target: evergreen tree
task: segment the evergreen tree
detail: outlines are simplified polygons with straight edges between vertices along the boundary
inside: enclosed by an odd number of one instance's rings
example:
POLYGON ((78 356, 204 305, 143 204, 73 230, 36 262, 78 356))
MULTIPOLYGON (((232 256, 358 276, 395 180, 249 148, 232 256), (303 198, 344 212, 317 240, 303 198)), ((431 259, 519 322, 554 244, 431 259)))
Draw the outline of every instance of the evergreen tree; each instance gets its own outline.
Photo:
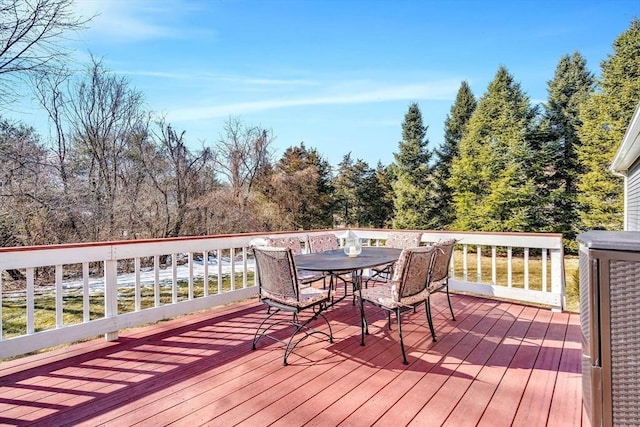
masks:
POLYGON ((453 192, 448 183, 451 177, 451 168, 454 157, 458 154, 458 145, 462 137, 467 124, 477 105, 475 98, 467 82, 463 81, 459 89, 454 103, 445 121, 444 143, 435 152, 436 158, 434 166, 434 204, 433 227, 439 229, 446 229, 454 222, 453 192))
POLYGON ((456 218, 454 228, 461 230, 494 231, 530 231, 532 222, 531 206, 535 203, 535 189, 534 182, 528 174, 527 166, 530 164, 532 152, 527 138, 531 131, 536 111, 530 107, 529 99, 521 90, 519 85, 504 67, 500 67, 493 81, 489 84, 487 92, 479 101, 459 145, 459 154, 454 160, 452 166, 452 176, 449 184, 453 190, 453 195, 456 218))
POLYGON ((344 227, 357 226, 358 223, 359 207, 360 202, 358 189, 361 181, 359 175, 356 165, 351 157, 351 153, 347 153, 338 166, 337 174, 334 179, 333 184, 335 189, 334 196, 334 200, 336 223, 340 226, 344 227))
POLYGON ((282 224, 285 228, 304 229, 329 228, 332 224, 331 194, 333 190, 331 183, 331 169, 327 161, 321 157, 315 149, 307 149, 303 142, 299 145, 287 148, 271 176, 270 186, 263 188, 263 192, 271 202, 278 204, 279 215, 288 219, 282 224))
POLYGON ((581 144, 577 131, 581 125, 579 117, 579 110, 593 90, 594 78, 586 66, 586 60, 576 51, 572 56, 566 55, 561 58, 555 72, 554 79, 548 82, 548 100, 545 106, 545 113, 537 133, 540 140, 534 144, 537 151, 531 170, 537 172, 537 189, 542 202, 536 205, 538 223, 535 227, 537 231, 562 233, 568 241, 574 240, 576 227, 578 220, 576 179, 579 175, 577 156, 577 151, 581 144))
POLYGON ((386 167, 379 161, 375 170, 375 176, 370 188, 371 188, 369 196, 372 203, 369 204, 368 210, 371 212, 370 217, 370 226, 377 228, 385 228, 390 226, 393 218, 393 194, 392 177, 388 167, 386 167))
POLYGON ((429 165, 431 154, 427 147, 428 143, 426 136, 427 127, 423 125, 422 115, 417 103, 411 103, 402 125, 402 140, 399 144, 399 153, 394 153, 396 179, 393 184, 394 198, 394 211, 393 228, 412 229, 428 229, 432 218, 433 208, 432 185, 430 176, 431 172, 429 165))
POLYGON ((614 41, 614 53, 601 63, 602 75, 598 82, 600 90, 591 95, 580 112, 582 123, 579 133, 582 144, 578 152, 578 159, 583 170, 577 186, 579 191, 578 201, 582 229, 597 229, 620 230, 623 225, 623 181, 608 170, 613 158, 623 138, 634 111, 640 101, 640 20, 634 19, 628 29, 614 41))

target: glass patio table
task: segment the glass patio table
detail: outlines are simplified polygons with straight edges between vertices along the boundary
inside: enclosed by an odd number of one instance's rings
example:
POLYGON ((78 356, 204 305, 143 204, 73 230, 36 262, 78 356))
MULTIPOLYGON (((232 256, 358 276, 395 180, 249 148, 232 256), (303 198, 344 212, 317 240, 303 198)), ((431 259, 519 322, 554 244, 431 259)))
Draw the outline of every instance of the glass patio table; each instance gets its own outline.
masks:
MULTIPOLYGON (((364 269, 392 263, 398 260, 402 250, 401 249, 381 247, 362 247, 362 252, 358 255, 354 257, 347 256, 342 248, 338 249, 294 256, 297 269, 330 273, 337 277, 337 274, 347 271, 351 271, 353 288, 354 293, 359 289, 362 283, 362 273, 364 269)), ((335 302, 342 300, 347 296, 345 291, 345 295, 335 302)))

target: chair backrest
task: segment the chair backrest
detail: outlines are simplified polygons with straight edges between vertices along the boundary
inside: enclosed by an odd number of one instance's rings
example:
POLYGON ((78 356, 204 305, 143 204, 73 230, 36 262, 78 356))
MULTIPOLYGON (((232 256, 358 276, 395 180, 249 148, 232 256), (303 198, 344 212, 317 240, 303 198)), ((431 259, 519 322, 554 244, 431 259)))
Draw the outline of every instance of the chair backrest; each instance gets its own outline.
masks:
POLYGON ((299 255, 302 253, 301 240, 297 237, 267 237, 266 240, 268 246, 284 248, 288 248, 292 251, 293 255, 299 255))
POLYGON ((435 247, 431 246, 418 247, 403 249, 397 262, 394 271, 391 283, 395 283, 398 301, 417 295, 424 291, 430 282, 431 267, 433 263, 436 253, 435 247))
POLYGON ((309 235, 308 237, 309 249, 311 253, 315 253, 330 250, 334 250, 339 248, 338 241, 337 237, 331 233, 327 233, 323 234, 309 235))
POLYGON ((287 248, 269 247, 254 247, 253 250, 255 258, 256 268, 256 272, 261 298, 272 298, 279 301, 291 300, 297 301, 299 297, 299 290, 296 270, 291 249, 287 248))
POLYGON ((444 241, 438 242, 433 245, 436 250, 436 253, 431 275, 431 282, 434 284, 438 284, 446 280, 449 274, 449 269, 454 247, 456 240, 454 239, 449 239, 444 241))
POLYGON ((411 248, 420 246, 421 238, 423 233, 417 232, 390 232, 386 240, 385 245, 387 247, 395 248, 400 249, 411 248))

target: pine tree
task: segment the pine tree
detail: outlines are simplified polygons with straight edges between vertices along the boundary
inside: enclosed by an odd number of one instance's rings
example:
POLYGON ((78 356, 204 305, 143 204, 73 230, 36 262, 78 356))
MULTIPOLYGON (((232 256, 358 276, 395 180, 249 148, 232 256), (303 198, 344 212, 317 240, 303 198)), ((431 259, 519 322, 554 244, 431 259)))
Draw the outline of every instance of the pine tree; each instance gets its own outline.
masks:
POLYGON ((577 192, 576 179, 579 175, 577 152, 581 144, 578 133, 581 123, 579 116, 580 107, 586 102, 594 87, 594 78, 586 66, 586 60, 576 51, 572 56, 566 55, 561 58, 555 72, 554 79, 548 82, 548 97, 542 122, 538 129, 539 142, 535 144, 537 152, 532 170, 537 172, 537 187, 541 203, 536 205, 538 223, 535 228, 539 231, 562 233, 568 241, 574 241, 576 226, 579 220, 577 208, 577 192))
POLYGON ((628 29, 614 41, 614 53, 601 63, 602 75, 598 82, 600 90, 591 95, 580 112, 582 123, 579 133, 582 144, 578 152, 578 158, 582 170, 577 187, 579 191, 578 202, 582 229, 597 229, 620 230, 623 225, 623 181, 608 170, 613 158, 623 138, 634 111, 640 101, 640 20, 634 19, 628 29))
MULTIPOLYGON (((261 189, 262 193, 267 197, 269 201, 277 204, 280 217, 289 219, 288 228, 296 228, 309 229, 330 227, 333 221, 332 214, 331 195, 333 191, 331 184, 331 169, 327 161, 321 157, 315 149, 307 149, 303 142, 299 146, 288 147, 276 166, 270 178, 270 184, 261 189)), ((286 224, 288 221, 280 221, 286 224)))
POLYGON ((451 168, 454 157, 458 155, 458 145, 462 137, 468 122, 476 108, 477 102, 467 82, 463 81, 459 89, 454 103, 445 121, 444 143, 435 151, 436 158, 434 166, 434 203, 433 228, 440 229, 448 228, 454 220, 453 192, 448 183, 451 177, 451 168))
POLYGON ((428 229, 433 210, 432 185, 430 176, 431 172, 429 165, 431 154, 427 147, 428 143, 426 136, 427 127, 423 125, 422 115, 417 103, 412 103, 406 113, 402 127, 402 140, 399 144, 399 152, 394 154, 396 179, 393 184, 394 196, 394 211, 393 228, 412 229, 428 229))
POLYGON ((456 217, 453 227, 460 230, 495 231, 530 231, 532 222, 531 204, 535 202, 535 189, 534 182, 528 174, 527 166, 530 164, 532 152, 527 138, 532 129, 535 110, 530 107, 529 99, 521 90, 519 85, 504 67, 500 67, 493 81, 489 84, 487 92, 479 101, 459 145, 459 155, 454 160, 452 166, 452 176, 449 184, 453 190, 453 195, 456 217))
POLYGON ((369 210, 372 212, 371 217, 371 226, 378 228, 386 228, 392 224, 393 214, 393 194, 392 177, 388 166, 385 166, 379 161, 375 170, 375 178, 370 197, 373 202, 369 206, 369 210))
POLYGON ((380 181, 376 170, 372 169, 365 161, 358 159, 354 161, 350 153, 345 155, 338 167, 338 172, 333 182, 335 189, 334 198, 337 209, 335 210, 338 224, 345 226, 372 227, 382 227, 389 216, 389 209, 388 202, 385 198, 384 182, 380 181))

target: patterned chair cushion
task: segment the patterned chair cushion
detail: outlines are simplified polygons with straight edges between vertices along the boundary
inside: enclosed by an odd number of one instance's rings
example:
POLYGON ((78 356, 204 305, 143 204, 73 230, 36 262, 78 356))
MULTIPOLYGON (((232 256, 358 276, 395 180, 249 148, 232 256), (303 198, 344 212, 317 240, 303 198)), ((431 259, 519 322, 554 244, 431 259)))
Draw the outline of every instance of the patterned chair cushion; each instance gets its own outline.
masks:
POLYGON ((300 288, 300 295, 298 300, 294 296, 280 295, 272 293, 263 289, 261 291, 262 298, 266 298, 291 306, 295 306, 301 309, 310 306, 328 298, 329 291, 315 288, 313 287, 300 288))
POLYGON ((293 255, 299 255, 302 253, 301 240, 297 237, 267 237, 266 240, 268 246, 276 247, 285 248, 291 249, 293 255))
POLYGON ((425 301, 428 296, 428 292, 425 288, 420 292, 414 295, 400 299, 398 295, 398 283, 392 281, 390 283, 374 287, 362 289, 362 299, 369 301, 374 302, 388 309, 393 310, 397 308, 397 307, 408 306, 425 301))
POLYGON ((327 234, 309 235, 308 239, 310 251, 311 253, 315 253, 330 250, 334 250, 339 248, 338 241, 335 235, 330 233, 325 233, 327 234))
POLYGON ((433 245, 436 249, 436 253, 432 269, 432 275, 429 287, 430 292, 432 293, 447 285, 449 273, 449 268, 454 246, 456 242, 455 238, 439 242, 433 245))
POLYGON ((390 232, 385 242, 385 246, 395 248, 402 249, 416 247, 420 246, 422 233, 418 232, 390 232))

